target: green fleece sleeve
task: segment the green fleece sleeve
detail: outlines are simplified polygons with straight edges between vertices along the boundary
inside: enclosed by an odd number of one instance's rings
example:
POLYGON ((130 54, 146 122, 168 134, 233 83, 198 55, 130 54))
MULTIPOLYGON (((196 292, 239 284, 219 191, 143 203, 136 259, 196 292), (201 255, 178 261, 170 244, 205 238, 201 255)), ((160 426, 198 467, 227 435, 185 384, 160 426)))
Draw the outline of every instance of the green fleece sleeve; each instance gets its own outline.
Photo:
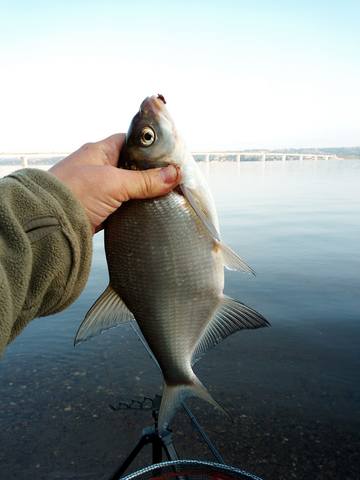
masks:
POLYGON ((81 205, 66 186, 50 173, 34 169, 22 169, 0 180, 0 354, 8 343, 17 336, 30 320, 36 317, 52 314, 63 309, 76 299, 84 287, 89 274, 92 250, 92 233, 90 223, 81 205))

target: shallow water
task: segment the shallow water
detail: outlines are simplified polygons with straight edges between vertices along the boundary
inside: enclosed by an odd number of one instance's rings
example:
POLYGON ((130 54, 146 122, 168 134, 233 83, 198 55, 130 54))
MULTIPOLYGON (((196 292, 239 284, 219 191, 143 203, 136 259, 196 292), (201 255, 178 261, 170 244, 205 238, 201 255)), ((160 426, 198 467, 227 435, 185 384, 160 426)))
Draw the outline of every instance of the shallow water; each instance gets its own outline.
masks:
MULTIPOLYGON (((218 208, 223 238, 256 270, 256 278, 233 272, 226 273, 226 293, 254 307, 269 319, 273 328, 238 333, 211 351, 197 366, 198 375, 235 419, 232 424, 199 400, 191 400, 191 406, 227 461, 269 479, 301 478, 358 479, 360 435, 359 339, 360 283, 360 161, 304 161, 279 162, 214 163, 201 166, 208 177, 218 208)), ((136 441, 143 427, 151 423, 150 413, 124 410, 113 412, 108 405, 161 392, 161 377, 139 341, 128 326, 115 329, 74 349, 72 345, 74 334, 85 313, 107 284, 107 272, 102 243, 102 234, 95 236, 93 265, 88 285, 79 299, 63 313, 35 321, 9 346, 0 366, 0 476, 5 479, 34 477, 38 479, 107 478, 136 441)), ((182 457, 211 458, 181 411, 174 422, 175 443, 182 457)), ((137 466, 151 461, 147 455, 138 458, 137 466)))

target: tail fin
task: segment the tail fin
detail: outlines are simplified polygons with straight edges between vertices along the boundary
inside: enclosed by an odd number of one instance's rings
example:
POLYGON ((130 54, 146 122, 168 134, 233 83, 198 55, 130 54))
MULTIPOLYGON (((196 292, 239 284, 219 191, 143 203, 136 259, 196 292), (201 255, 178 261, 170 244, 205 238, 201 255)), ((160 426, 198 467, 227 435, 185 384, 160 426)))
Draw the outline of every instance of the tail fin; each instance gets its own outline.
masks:
POLYGON ((190 397, 199 397, 208 402, 232 420, 232 419, 228 412, 217 402, 213 398, 205 387, 195 375, 192 382, 188 384, 184 384, 170 385, 165 382, 164 385, 162 398, 159 415, 158 428, 160 432, 168 428, 170 422, 184 399, 190 397))

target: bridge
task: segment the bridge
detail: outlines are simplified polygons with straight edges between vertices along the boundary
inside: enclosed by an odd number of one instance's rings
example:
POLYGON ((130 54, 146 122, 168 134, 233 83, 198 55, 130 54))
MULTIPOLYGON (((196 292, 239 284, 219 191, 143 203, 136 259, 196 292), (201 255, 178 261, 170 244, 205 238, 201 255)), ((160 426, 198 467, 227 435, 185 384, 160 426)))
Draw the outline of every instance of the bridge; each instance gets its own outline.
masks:
POLYGON ((320 153, 297 153, 287 152, 255 151, 220 151, 214 152, 202 151, 193 152, 193 154, 197 160, 208 162, 213 161, 224 161, 228 160, 240 163, 242 159, 250 159, 264 161, 271 159, 272 160, 280 160, 284 162, 290 159, 303 161, 304 159, 311 160, 315 160, 322 159, 326 160, 335 159, 341 159, 337 155, 320 153))
MULTIPOLYGON (((290 160, 316 160, 320 159, 327 160, 342 159, 335 154, 313 153, 274 152, 268 151, 196 151, 192 153, 197 161, 204 161, 208 163, 212 161, 235 161, 239 163, 243 160, 265 161, 270 160, 279 160, 283 162, 290 160)), ((20 165, 25 168, 29 166, 44 165, 51 165, 70 154, 68 152, 24 153, 0 153, 0 161, 3 166, 7 164, 3 162, 8 160, 10 164, 20 165)))
POLYGON ((69 152, 52 152, 30 153, 6 153, 0 152, 0 159, 2 165, 6 165, 4 161, 8 160, 10 164, 16 164, 20 165, 24 168, 26 168, 31 164, 35 166, 37 164, 45 164, 52 165, 61 159, 69 155, 69 152))

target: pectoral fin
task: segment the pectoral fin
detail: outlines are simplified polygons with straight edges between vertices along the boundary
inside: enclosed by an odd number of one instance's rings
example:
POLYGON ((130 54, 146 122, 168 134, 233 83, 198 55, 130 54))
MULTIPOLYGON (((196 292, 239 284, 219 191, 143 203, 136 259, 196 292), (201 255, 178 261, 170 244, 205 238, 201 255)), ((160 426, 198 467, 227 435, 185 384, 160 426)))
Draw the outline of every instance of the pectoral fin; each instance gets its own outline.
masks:
POLYGON ((197 362, 209 349, 218 344, 224 339, 236 332, 243 329, 253 329, 270 326, 270 324, 262 315, 251 308, 229 297, 224 296, 213 318, 200 340, 193 354, 193 364, 197 362))
POLYGON ((184 196, 187 200, 213 239, 220 241, 220 235, 211 218, 211 214, 205 204, 201 199, 199 195, 193 190, 181 183, 180 188, 184 196))
POLYGON ((220 249, 223 257, 223 261, 226 268, 230 270, 238 271, 240 270, 245 272, 250 273, 255 276, 255 271, 239 256, 228 246, 225 244, 220 242, 220 249))
POLYGON ((128 309, 117 293, 109 285, 99 298, 96 301, 87 313, 76 334, 74 344, 75 345, 92 337, 96 336, 109 329, 134 319, 133 314, 128 309))
POLYGON ((236 271, 240 270, 255 275, 254 270, 243 260, 228 246, 221 242, 218 230, 214 224, 210 210, 207 208, 206 201, 196 191, 191 189, 183 184, 181 184, 180 188, 183 194, 195 212, 205 228, 216 243, 220 248, 222 255, 224 264, 227 269, 236 271))

